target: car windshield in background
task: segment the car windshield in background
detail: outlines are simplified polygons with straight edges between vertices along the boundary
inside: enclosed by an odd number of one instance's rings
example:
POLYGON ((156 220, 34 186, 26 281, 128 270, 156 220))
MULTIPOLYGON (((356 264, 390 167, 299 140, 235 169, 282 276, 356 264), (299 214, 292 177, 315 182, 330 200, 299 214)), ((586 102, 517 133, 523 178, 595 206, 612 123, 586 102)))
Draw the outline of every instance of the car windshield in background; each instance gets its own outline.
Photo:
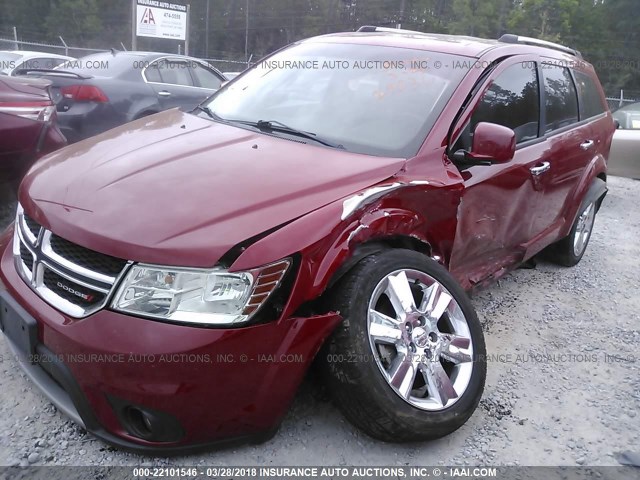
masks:
POLYGON ((265 60, 213 97, 206 105, 210 112, 225 120, 251 122, 268 121, 311 134, 328 143, 340 146, 348 151, 372 155, 408 158, 415 155, 456 87, 468 71, 471 63, 468 58, 419 50, 363 45, 303 43, 291 47, 265 60))
POLYGON ((21 55, 7 52, 0 52, 0 74, 4 75, 8 75, 15 67, 22 56, 21 55))

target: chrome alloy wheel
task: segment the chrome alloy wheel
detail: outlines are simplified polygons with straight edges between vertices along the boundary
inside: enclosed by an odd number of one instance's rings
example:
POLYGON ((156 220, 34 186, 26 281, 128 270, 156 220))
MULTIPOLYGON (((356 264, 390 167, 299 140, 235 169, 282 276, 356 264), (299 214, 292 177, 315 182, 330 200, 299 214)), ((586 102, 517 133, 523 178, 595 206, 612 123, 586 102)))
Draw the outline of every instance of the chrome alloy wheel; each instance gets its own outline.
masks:
POLYGON ((439 411, 451 406, 460 398, 469 385, 473 368, 473 346, 469 327, 461 308, 445 287, 432 277, 420 271, 407 269, 394 271, 382 279, 375 288, 368 306, 368 331, 369 341, 377 365, 387 382, 397 395, 414 407, 429 411, 439 411))
POLYGON ((595 204, 592 202, 583 210, 578 219, 573 241, 574 256, 578 257, 582 255, 588 242, 595 220, 595 204))

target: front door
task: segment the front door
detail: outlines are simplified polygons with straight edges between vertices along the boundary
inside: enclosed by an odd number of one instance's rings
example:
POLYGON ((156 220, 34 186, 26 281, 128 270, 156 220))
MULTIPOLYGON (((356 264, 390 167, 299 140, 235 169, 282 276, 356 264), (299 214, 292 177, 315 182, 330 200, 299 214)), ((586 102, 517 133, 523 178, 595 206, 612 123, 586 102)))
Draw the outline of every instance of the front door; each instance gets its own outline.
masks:
POLYGON ((467 288, 500 275, 510 266, 523 260, 526 252, 526 244, 533 236, 533 217, 537 207, 546 172, 541 169, 547 146, 540 136, 540 104, 539 73, 536 61, 519 61, 507 60, 497 67, 480 90, 476 99, 471 102, 468 113, 463 114, 461 121, 464 126, 451 151, 462 149, 469 150, 472 144, 474 127, 480 122, 490 122, 514 129, 517 144, 514 158, 507 163, 482 166, 460 167, 465 187, 459 208, 457 230, 450 263, 451 273, 467 288))

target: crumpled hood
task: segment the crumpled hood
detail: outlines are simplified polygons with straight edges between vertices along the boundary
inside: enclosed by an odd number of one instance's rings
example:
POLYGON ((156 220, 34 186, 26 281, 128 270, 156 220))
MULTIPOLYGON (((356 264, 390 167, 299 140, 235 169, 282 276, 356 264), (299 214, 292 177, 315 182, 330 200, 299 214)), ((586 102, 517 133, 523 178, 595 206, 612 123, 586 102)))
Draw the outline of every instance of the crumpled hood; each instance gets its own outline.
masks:
POLYGON ((228 250, 237 244, 343 197, 386 179, 399 171, 405 159, 372 157, 283 139, 213 122, 175 109, 127 124, 49 155, 34 166, 21 186, 20 199, 28 214, 58 235, 82 246, 110 255, 135 261, 195 267, 212 267, 228 250))

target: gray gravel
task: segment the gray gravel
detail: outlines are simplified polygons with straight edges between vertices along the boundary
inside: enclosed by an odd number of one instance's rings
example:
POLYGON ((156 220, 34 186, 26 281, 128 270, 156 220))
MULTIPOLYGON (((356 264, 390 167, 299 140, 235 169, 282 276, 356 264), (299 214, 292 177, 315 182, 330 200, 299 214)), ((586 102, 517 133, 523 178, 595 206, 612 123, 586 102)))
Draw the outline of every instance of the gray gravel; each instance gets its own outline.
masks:
MULTIPOLYGON (((617 465, 616 456, 623 451, 640 451, 640 280, 638 271, 640 254, 640 182, 612 177, 609 182, 610 192, 597 219, 590 246, 581 264, 571 269, 561 268, 540 260, 535 270, 518 270, 472 299, 485 326, 489 360, 487 384, 481 405, 467 424, 455 433, 438 441, 405 445, 391 445, 372 440, 353 428, 327 400, 319 384, 312 377, 305 382, 290 412, 276 437, 264 445, 239 447, 190 457, 152 458, 123 453, 105 445, 64 418, 24 376, 2 340, 0 346, 0 465, 48 464, 53 465, 321 465, 418 465, 482 464, 505 465, 617 465)), ((0 207, 0 227, 13 217, 13 206, 0 207)))

